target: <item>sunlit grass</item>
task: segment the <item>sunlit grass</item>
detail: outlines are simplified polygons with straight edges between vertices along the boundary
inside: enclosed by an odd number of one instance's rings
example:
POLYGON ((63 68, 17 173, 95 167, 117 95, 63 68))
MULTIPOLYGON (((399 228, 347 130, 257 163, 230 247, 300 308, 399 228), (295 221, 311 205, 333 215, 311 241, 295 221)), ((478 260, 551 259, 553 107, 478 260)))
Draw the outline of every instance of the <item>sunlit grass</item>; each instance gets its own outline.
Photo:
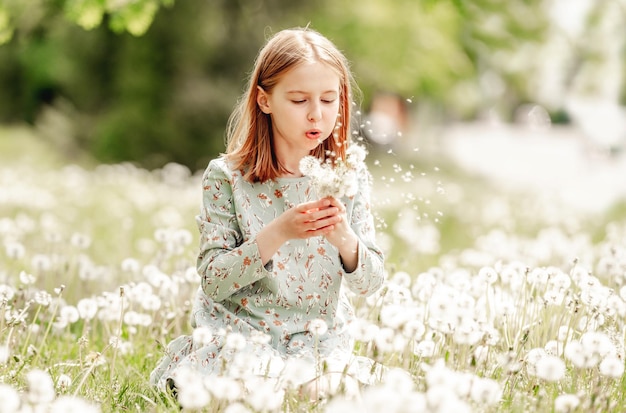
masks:
MULTIPOLYGON (((479 179, 466 175, 441 159, 404 155, 372 148, 368 160, 375 184, 373 201, 380 242, 386 252, 389 280, 379 294, 367 299, 353 299, 359 320, 355 327, 356 353, 376 360, 390 369, 383 383, 363 389, 357 401, 340 392, 314 405, 288 389, 278 411, 344 412, 469 411, 545 412, 624 411, 624 343, 626 311, 626 223, 623 203, 614 206, 603 216, 584 216, 530 194, 503 194, 479 179)), ((199 209, 199 176, 176 164, 151 172, 129 165, 75 165, 21 130, 9 136, 0 134, 0 241, 0 399, 6 401, 0 411, 21 411, 48 406, 50 411, 159 412, 181 410, 172 398, 149 386, 148 377, 168 341, 189 332, 190 301, 199 282, 195 270, 197 235, 193 218, 199 209), (18 400, 15 409, 8 409, 11 400, 18 400)), ((200 385, 210 400, 204 411, 246 412, 264 411, 248 392, 230 401, 200 385)))

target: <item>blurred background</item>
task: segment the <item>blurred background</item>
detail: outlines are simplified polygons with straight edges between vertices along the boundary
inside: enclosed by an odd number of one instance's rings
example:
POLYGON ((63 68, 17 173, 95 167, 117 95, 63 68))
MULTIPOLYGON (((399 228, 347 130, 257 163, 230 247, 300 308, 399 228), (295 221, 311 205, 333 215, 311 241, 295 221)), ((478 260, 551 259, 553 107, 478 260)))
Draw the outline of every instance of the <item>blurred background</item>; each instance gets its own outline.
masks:
MULTIPOLYGON (((491 150, 506 142, 499 159, 520 156, 520 148, 510 141, 490 139, 495 124, 503 131, 524 131, 532 155, 537 154, 534 140, 576 140, 576 156, 618 159, 626 138, 626 82, 626 2, 622 0, 413 0, 324 0, 303 2, 286 0, 0 0, 0 124, 7 128, 25 128, 43 140, 51 143, 70 159, 85 156, 106 163, 130 161, 147 168, 157 168, 174 161, 195 170, 203 169, 209 160, 224 149, 224 128, 228 117, 243 88, 256 53, 269 35, 283 28, 309 25, 332 39, 348 56, 362 92, 362 132, 373 144, 400 153, 427 149, 444 152, 476 169, 485 166, 485 160, 467 155, 491 150)), ((546 162, 554 166, 563 147, 546 154, 546 162)))

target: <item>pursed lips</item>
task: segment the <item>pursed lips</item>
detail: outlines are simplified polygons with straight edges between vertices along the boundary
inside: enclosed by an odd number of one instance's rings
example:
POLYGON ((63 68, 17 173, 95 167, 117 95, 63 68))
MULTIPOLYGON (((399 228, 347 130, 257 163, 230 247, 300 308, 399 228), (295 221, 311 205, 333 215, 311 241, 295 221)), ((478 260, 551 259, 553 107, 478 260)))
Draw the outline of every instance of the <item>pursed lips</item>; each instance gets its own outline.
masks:
POLYGON ((311 129, 313 130, 309 130, 306 132, 306 136, 311 139, 318 139, 321 135, 321 131, 318 129, 311 129))

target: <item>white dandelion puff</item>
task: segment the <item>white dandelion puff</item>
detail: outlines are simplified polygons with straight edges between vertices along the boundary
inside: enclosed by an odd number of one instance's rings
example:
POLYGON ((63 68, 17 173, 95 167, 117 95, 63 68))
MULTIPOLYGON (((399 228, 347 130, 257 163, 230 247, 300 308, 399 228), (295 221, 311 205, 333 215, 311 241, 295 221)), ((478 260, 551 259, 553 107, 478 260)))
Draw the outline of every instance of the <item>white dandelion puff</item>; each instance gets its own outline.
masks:
POLYGON ((97 413, 101 412, 100 407, 85 400, 79 397, 71 396, 64 395, 59 397, 51 403, 48 411, 51 413, 97 413))
POLYGON ((565 376, 566 368, 565 364, 563 360, 557 356, 550 355, 546 355, 538 361, 535 365, 535 370, 536 376, 542 379, 550 382, 554 382, 560 380, 565 376))
POLYGON ((72 383, 72 380, 70 376, 66 374, 62 374, 57 377, 56 383, 56 387, 60 392, 64 392, 68 390, 72 383))
POLYGON ((606 357, 600 362, 599 369, 601 375, 612 378, 617 379, 622 377, 625 368, 623 360, 622 360, 616 356, 611 355, 606 357))
POLYGON ((0 383, 0 400, 2 400, 2 404, 0 407, 0 412, 5 413, 16 413, 23 410, 20 409, 21 400, 20 396, 17 390, 10 386, 6 384, 0 383))
POLYGON ((245 348, 247 343, 246 338, 242 334, 238 333, 230 332, 226 337, 225 341, 224 348, 235 351, 240 351, 245 348))
POLYGON ((0 344, 0 365, 6 364, 8 362, 10 355, 10 351, 8 346, 4 344, 0 344))
POLYGON ((323 335, 328 331, 328 327, 327 323, 323 320, 318 318, 319 319, 314 319, 308 322, 307 330, 311 332, 314 336, 319 337, 323 335))
POLYGON ((200 348, 209 344, 213 338, 213 333, 210 328, 205 326, 201 326, 194 329, 192 334, 194 345, 200 348))
POLYGON ((48 373, 42 370, 35 369, 30 371, 26 375, 27 388, 26 399, 32 404, 43 404, 52 402, 56 395, 52 379, 48 373))
POLYGON ((557 413, 570 413, 574 411, 579 406, 580 402, 579 397, 573 394, 563 394, 558 396, 557 396, 554 402, 554 411, 557 413))

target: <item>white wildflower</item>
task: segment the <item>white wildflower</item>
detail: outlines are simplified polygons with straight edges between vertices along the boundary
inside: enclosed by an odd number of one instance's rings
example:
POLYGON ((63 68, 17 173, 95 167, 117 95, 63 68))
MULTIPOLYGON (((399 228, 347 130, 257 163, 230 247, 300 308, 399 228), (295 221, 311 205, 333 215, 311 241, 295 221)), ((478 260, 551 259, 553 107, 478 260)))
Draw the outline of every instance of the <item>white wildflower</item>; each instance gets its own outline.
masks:
POLYGON ((321 198, 331 196, 337 198, 354 196, 358 190, 358 180, 357 171, 363 162, 365 155, 365 151, 358 148, 356 144, 353 144, 348 148, 345 161, 338 159, 334 161, 323 162, 318 158, 311 156, 306 156, 302 158, 299 164, 300 172, 304 175, 310 177, 319 197, 321 198))
POLYGON ((16 389, 6 384, 0 383, 0 399, 2 402, 0 405, 0 413, 16 413, 20 411, 20 405, 21 403, 20 396, 16 389))
POLYGON ((22 243, 16 242, 7 242, 5 245, 5 250, 6 254, 9 258, 14 260, 18 260, 24 257, 26 250, 25 252, 25 248, 22 243))
POLYGON ((70 239, 70 243, 74 246, 80 249, 87 249, 91 244, 91 239, 88 235, 80 233, 73 233, 70 239))
POLYGON ((224 349, 227 349, 237 351, 243 350, 246 346, 247 342, 245 336, 239 333, 230 332, 226 337, 224 345, 224 349))
POLYGON ((470 395, 473 401, 483 406, 489 406, 497 404, 500 400, 502 395, 502 388, 494 379, 473 377, 471 381, 471 386, 470 395))
POLYGON ((42 306, 49 306, 52 300, 52 297, 48 292, 41 290, 34 293, 34 301, 38 304, 42 306))
POLYGON ((65 320, 69 323, 72 324, 76 322, 80 319, 80 314, 78 310, 75 306, 67 305, 61 308, 59 312, 59 317, 64 320, 65 320))
POLYGON ((225 376, 208 375, 204 379, 204 385, 209 391, 214 398, 225 400, 229 402, 233 402, 239 399, 243 394, 243 389, 241 383, 233 378, 225 376))
POLYGON ((194 345, 194 347, 200 348, 209 344, 213 338, 213 331, 208 327, 202 326, 194 329, 192 334, 194 345))
POLYGON ((564 394, 557 396, 554 402, 554 411, 557 413, 569 413, 574 412, 579 405, 580 401, 579 397, 573 394, 564 394))
POLYGON ((311 332, 314 336, 319 337, 323 335, 328 331, 328 327, 327 323, 323 320, 318 318, 319 319, 314 319, 308 322, 307 330, 311 332))
POLYGON ((402 333, 406 338, 413 339, 421 339, 425 333, 426 329, 423 322, 414 318, 407 321, 404 325, 402 329, 402 333))
POLYGON ((544 380, 552 382, 560 380, 565 376, 566 368, 565 364, 563 360, 557 356, 550 355, 546 355, 535 363, 535 370, 536 376, 544 380))
POLYGON ((93 319, 96 315, 98 310, 98 305, 96 300, 89 298, 84 298, 79 300, 76 307, 81 319, 85 320, 89 320, 93 319))
POLYGON ((11 286, 4 284, 0 284, 0 305, 9 301, 13 298, 15 294, 15 290, 11 286))
POLYGON ((279 409, 283 403, 285 394, 284 390, 278 387, 276 381, 259 377, 246 381, 246 387, 248 391, 246 400, 255 411, 263 412, 272 411, 279 409))
POLYGON ((483 267, 479 270, 478 274, 478 278, 480 279, 487 284, 494 284, 498 279, 498 274, 494 268, 490 267, 483 267))
POLYGON ((622 377, 625 368, 623 360, 622 360, 616 356, 609 355, 600 362, 599 369, 601 375, 617 379, 622 377))
POLYGON ((563 354, 563 349, 564 345, 560 342, 556 340, 552 340, 547 342, 544 348, 547 354, 555 356, 562 356, 563 354))
POLYGON ((25 272, 26 271, 21 271, 19 275, 19 279, 22 284, 25 285, 33 285, 36 279, 33 275, 25 272))
POLYGON ((435 352, 436 346, 435 342, 429 339, 428 340, 424 340, 418 343, 414 350, 414 354, 420 357, 429 358, 433 356, 435 352))
POLYGON ((51 258, 47 255, 43 254, 35 254, 31 260, 31 266, 39 272, 49 271, 52 267, 52 262, 51 258))
POLYGON ((51 413, 98 413, 101 411, 99 406, 98 406, 78 397, 65 395, 59 397, 51 403, 48 411, 51 413))
POLYGON ((0 344, 0 365, 6 364, 8 361, 10 356, 10 352, 9 347, 5 344, 0 344))
POLYGON ((224 409, 224 413, 254 413, 250 409, 243 404, 239 402, 235 402, 235 403, 230 404, 224 409))
POLYGON ((388 327, 392 329, 398 329, 402 326, 409 321, 410 314, 407 310, 406 306, 398 304, 391 304, 383 306, 380 310, 380 321, 382 325, 388 327))
POLYGON ((303 383, 313 380, 317 375, 316 366, 313 362, 303 358, 288 358, 285 363, 283 370, 280 375, 282 382, 288 387, 295 387, 300 385, 303 383))
POLYGON ((49 374, 43 370, 36 369, 29 371, 26 375, 27 386, 26 399, 32 404, 41 404, 48 403, 54 400, 56 394, 53 381, 49 374))
POLYGON ((211 400, 211 395, 201 379, 193 380, 187 381, 184 386, 178 386, 177 400, 184 409, 193 410, 201 410, 209 404, 211 400))
POLYGON ((70 376, 66 374, 62 374, 57 377, 56 386, 56 387, 60 392, 64 392, 68 390, 72 383, 72 380, 70 376))

